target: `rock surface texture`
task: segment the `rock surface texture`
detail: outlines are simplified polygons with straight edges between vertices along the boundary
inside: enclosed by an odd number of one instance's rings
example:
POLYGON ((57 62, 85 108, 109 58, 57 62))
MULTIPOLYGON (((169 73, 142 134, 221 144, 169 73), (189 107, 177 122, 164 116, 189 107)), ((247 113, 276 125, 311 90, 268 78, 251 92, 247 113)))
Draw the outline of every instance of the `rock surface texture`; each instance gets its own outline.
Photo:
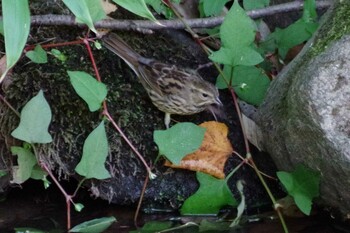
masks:
POLYGON ((345 215, 350 213, 350 121, 350 29, 345 25, 350 25, 350 19, 349 15, 350 1, 338 1, 325 16, 319 30, 311 41, 307 44, 299 55, 279 76, 272 84, 265 102, 259 110, 260 125, 263 131, 264 137, 263 144, 267 151, 271 154, 279 169, 289 171, 299 164, 303 164, 321 173, 321 184, 320 189, 322 203, 335 208, 345 215))

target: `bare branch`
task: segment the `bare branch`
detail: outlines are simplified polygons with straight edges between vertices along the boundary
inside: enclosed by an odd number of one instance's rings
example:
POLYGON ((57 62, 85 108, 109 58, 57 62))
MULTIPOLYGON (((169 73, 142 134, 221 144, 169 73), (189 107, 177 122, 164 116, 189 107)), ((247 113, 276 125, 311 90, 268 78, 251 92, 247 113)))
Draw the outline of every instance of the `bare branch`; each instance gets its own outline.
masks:
MULTIPOLYGON (((160 24, 147 20, 126 20, 107 19, 96 22, 95 27, 98 28, 114 29, 125 30, 159 30, 167 28, 178 29, 184 29, 184 25, 181 21, 177 19, 173 20, 160 20, 158 21, 160 24)), ((301 10, 303 6, 303 2, 299 1, 294 1, 294 2, 276 5, 260 9, 249 11, 246 13, 253 19, 261 18, 263 17, 273 15, 279 13, 284 13, 294 11, 301 10)), ((79 26, 83 27, 84 25, 76 23, 74 16, 62 15, 50 15, 42 15, 32 16, 31 20, 32 25, 44 25, 79 26)), ((220 25, 223 21, 224 17, 209 17, 211 18, 189 19, 186 20, 187 24, 192 28, 209 28, 214 27, 220 25)), ((317 1, 317 8, 320 9, 328 8, 332 4, 333 0, 323 0, 321 1, 317 1)))

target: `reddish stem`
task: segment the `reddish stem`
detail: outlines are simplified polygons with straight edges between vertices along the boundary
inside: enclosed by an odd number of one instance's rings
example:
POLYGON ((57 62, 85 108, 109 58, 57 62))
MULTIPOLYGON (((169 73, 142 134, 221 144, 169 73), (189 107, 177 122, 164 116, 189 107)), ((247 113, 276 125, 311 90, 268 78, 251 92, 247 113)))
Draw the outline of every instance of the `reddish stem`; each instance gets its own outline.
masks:
MULTIPOLYGON (((84 40, 80 40, 82 39, 74 41, 66 42, 59 43, 47 44, 40 46, 45 49, 46 48, 59 47, 71 45, 82 44, 84 43, 84 40)), ((24 52, 31 50, 32 50, 37 46, 35 45, 27 45, 29 46, 25 47, 24 52)))
POLYGON ((43 160, 40 160, 40 165, 48 174, 64 196, 66 201, 67 213, 67 229, 68 231, 71 227, 71 223, 70 208, 72 200, 72 199, 74 196, 67 194, 63 187, 60 184, 47 165, 43 160))
MULTIPOLYGON (((126 141, 129 146, 139 158, 141 160, 145 167, 149 175, 149 176, 153 176, 150 168, 147 163, 143 157, 136 148, 127 137, 121 129, 116 123, 109 113, 106 101, 104 101, 103 104, 103 110, 102 114, 107 117, 107 119, 111 122, 114 127, 125 141, 126 141)), ((93 68, 95 72, 96 77, 99 82, 101 82, 101 77, 98 70, 88 39, 84 38, 84 44, 85 44, 88 51, 89 56, 92 63, 93 68)))
POLYGON ((96 78, 100 83, 101 81, 101 77, 98 70, 94 57, 92 52, 91 47, 89 43, 89 40, 85 38, 83 41, 88 51, 89 56, 94 70, 95 72, 96 78))

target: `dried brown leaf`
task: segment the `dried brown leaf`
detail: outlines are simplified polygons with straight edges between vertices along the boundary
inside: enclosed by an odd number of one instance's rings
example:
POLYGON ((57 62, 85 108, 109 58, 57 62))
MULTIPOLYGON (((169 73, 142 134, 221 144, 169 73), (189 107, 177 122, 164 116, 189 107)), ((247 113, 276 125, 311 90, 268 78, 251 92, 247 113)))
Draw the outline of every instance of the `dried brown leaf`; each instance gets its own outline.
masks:
POLYGON ((170 167, 186 169, 194 171, 198 171, 206 173, 218 178, 223 179, 225 176, 224 171, 224 166, 227 159, 231 154, 233 150, 232 146, 230 142, 227 137, 228 133, 228 128, 225 124, 212 121, 203 123, 199 126, 206 128, 204 139, 201 146, 198 150, 193 153, 186 155, 181 161, 179 165, 175 165, 166 160, 165 165, 170 167))

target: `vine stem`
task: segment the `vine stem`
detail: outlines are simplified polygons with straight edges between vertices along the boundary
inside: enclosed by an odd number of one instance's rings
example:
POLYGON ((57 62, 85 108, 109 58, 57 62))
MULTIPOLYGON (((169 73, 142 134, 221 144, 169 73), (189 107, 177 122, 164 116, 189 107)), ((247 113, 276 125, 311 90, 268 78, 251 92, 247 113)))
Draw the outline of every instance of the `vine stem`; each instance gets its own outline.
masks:
MULTIPOLYGON (((285 233, 289 232, 283 216, 279 208, 278 209, 278 204, 272 193, 256 165, 251 155, 250 148, 243 123, 242 119, 242 115, 237 99, 236 95, 233 88, 232 89, 231 83, 228 83, 224 73, 217 63, 214 63, 215 66, 224 79, 228 87, 232 97, 239 119, 241 128, 243 135, 246 151, 246 159, 245 159, 247 163, 251 164, 260 181, 263 185, 271 200, 274 206, 274 208, 280 220, 285 233)), ((173 4, 168 0, 162 0, 174 13, 182 22, 184 26, 188 31, 194 39, 200 45, 207 55, 210 55, 209 50, 202 42, 199 37, 186 22, 173 6, 173 4)), ((232 171, 231 175, 234 173, 232 171)))
MULTIPOLYGON (((104 101, 103 104, 103 110, 102 114, 111 122, 113 126, 133 151, 139 158, 144 165, 148 173, 149 178, 152 179, 156 178, 156 174, 152 173, 151 169, 143 157, 133 144, 128 138, 123 131, 114 120, 110 113, 109 113, 106 101, 104 101)), ((93 54, 91 48, 89 41, 86 37, 83 41, 88 51, 89 56, 97 79, 100 83, 101 81, 101 77, 98 70, 93 54)))
MULTIPOLYGON (((56 185, 64 196, 66 201, 66 209, 67 217, 66 215, 67 221, 67 229, 68 231, 71 227, 71 203, 74 203, 72 199, 75 196, 73 195, 69 195, 64 189, 56 178, 53 174, 51 170, 44 161, 44 160, 41 159, 40 161, 40 165, 48 174, 52 180, 56 185)), ((34 149, 35 154, 36 154, 36 150, 34 149)), ((34 148, 36 148, 32 146, 34 145, 31 146, 34 148)))

